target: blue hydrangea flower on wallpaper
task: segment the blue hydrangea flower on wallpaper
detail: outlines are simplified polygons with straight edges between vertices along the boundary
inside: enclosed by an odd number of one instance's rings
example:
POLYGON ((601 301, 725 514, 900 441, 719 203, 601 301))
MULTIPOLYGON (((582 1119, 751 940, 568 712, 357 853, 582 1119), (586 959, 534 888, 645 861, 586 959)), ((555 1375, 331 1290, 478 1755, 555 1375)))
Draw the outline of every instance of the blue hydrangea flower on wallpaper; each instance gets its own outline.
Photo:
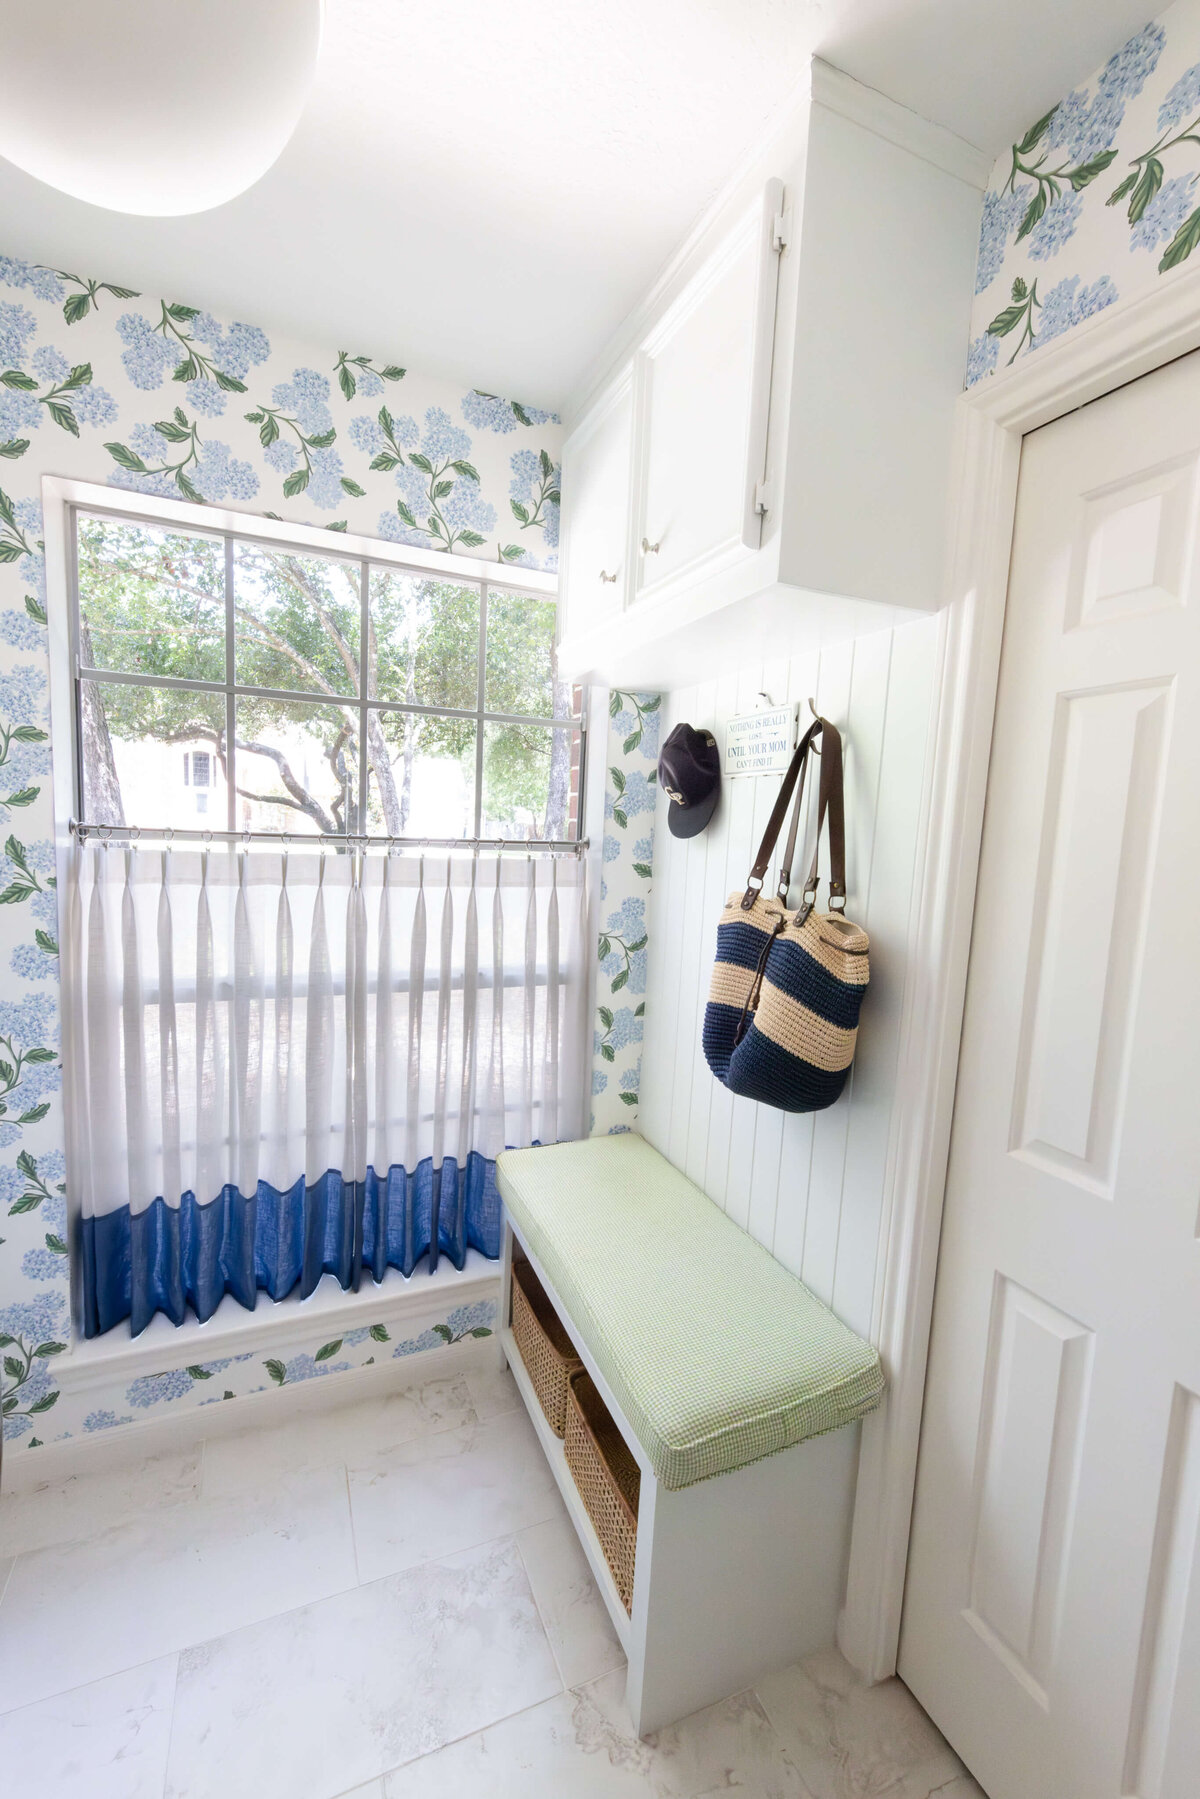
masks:
POLYGON ((968 387, 1010 366, 1021 356, 1060 338, 1112 304, 1143 292, 1188 260, 1200 242, 1200 9, 1195 0, 1181 0, 1116 50, 1105 65, 1034 123, 994 167, 982 207, 974 312, 966 378, 968 387))
POLYGON ((644 1022, 648 943, 646 912, 652 874, 654 818, 661 710, 659 696, 614 690, 609 697, 608 767, 605 798, 606 823, 602 852, 603 873, 599 913, 597 995, 593 1034, 592 1135, 630 1129, 637 1115, 644 1022))
POLYGON ((433 1314, 398 1346, 367 1328, 330 1347, 299 1332, 277 1375, 256 1356, 172 1368, 104 1393, 63 1391, 54 1372, 70 1341, 57 975, 58 921, 52 830, 45 581, 41 537, 41 478, 53 474, 201 503, 219 503, 346 531, 464 552, 508 566, 554 568, 558 554, 560 424, 551 413, 478 390, 464 391, 358 349, 315 349, 174 299, 151 298, 128 287, 0 255, 0 1338, 4 1437, 22 1450, 59 1438, 122 1427, 158 1409, 204 1403, 363 1365, 378 1353, 411 1354, 490 1331, 491 1317, 433 1314))

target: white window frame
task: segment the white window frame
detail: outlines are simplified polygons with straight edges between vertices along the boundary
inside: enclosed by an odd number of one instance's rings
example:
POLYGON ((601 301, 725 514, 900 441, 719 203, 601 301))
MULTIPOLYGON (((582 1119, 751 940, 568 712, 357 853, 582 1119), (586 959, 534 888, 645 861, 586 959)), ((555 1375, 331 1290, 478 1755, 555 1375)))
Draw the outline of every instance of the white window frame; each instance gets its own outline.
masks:
MULTIPOLYGON (((77 615, 76 514, 83 513, 226 537, 227 664, 223 684, 133 677, 133 684, 182 687, 225 694, 228 721, 236 692, 289 701, 314 701, 312 692, 258 689, 234 680, 229 565, 235 540, 278 546, 297 552, 385 566, 417 576, 478 586, 480 596, 479 676, 476 707, 471 710, 370 700, 362 692, 351 702, 359 710, 360 740, 365 745, 366 713, 373 709, 474 720, 476 730, 475 835, 456 839, 392 838, 385 834, 313 838, 330 847, 377 843, 445 848, 499 847, 507 840, 480 837, 484 724, 489 723, 537 724, 580 731, 576 837, 511 843, 526 852, 585 850, 582 800, 585 786, 588 709, 586 693, 579 718, 566 725, 562 720, 488 711, 483 705, 488 593, 490 587, 558 602, 557 575, 346 532, 267 518, 260 514, 46 475, 42 481, 56 850, 63 854, 78 819, 82 792, 77 701, 79 670, 77 615)), ((230 782, 227 827, 174 832, 175 837, 222 841, 308 841, 308 834, 236 830, 233 819, 234 785, 230 782)), ((100 827, 107 835, 154 837, 158 832, 134 827, 100 827)), ((360 752, 360 801, 366 801, 367 756, 360 752)), ((368 594, 363 580, 364 641, 368 594)))

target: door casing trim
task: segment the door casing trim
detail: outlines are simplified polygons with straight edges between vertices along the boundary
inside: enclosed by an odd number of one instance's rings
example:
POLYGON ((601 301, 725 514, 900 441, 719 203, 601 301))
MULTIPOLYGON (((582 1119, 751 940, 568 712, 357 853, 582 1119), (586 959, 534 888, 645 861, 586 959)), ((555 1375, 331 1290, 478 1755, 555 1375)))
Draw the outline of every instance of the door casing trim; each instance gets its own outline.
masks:
POLYGON ((1147 295, 1116 304, 1075 329, 1066 339, 969 390, 958 400, 942 608, 900 1029, 900 1047, 875 1287, 873 1333, 889 1380, 884 1406, 864 1421, 846 1600, 839 1622, 838 1644, 853 1667, 870 1682, 896 1672, 935 1280, 1023 435, 1200 347, 1200 269, 1183 268, 1147 295))

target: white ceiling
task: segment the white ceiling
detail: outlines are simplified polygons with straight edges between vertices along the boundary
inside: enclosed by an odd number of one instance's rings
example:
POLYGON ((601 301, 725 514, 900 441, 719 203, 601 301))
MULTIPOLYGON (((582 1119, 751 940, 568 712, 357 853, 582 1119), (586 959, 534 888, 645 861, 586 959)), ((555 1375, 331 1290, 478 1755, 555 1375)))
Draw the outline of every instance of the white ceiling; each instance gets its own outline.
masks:
POLYGON ((503 0, 329 0, 317 83, 292 143, 260 183, 232 202, 195 217, 151 219, 115 214, 62 195, 0 160, 0 251, 144 288, 315 341, 385 358, 537 404, 558 405, 818 51, 860 79, 994 153, 1145 21, 1146 0, 1010 0, 1003 10, 979 0, 503 0))

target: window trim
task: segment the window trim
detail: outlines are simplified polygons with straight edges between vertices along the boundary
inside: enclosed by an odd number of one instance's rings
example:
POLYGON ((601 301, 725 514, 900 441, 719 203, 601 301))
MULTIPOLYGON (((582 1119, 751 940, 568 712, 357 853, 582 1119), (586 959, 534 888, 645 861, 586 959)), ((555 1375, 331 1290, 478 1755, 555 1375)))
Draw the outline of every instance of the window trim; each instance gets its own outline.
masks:
MULTIPOLYGON (((576 836, 561 840, 521 840, 529 851, 585 847, 583 809, 586 773, 588 707, 586 691, 578 718, 567 721, 484 709, 489 587, 558 602, 558 575, 356 534, 265 518, 260 514, 172 499, 49 475, 42 479, 52 741, 59 751, 52 757, 56 844, 61 850, 70 840, 83 790, 78 709, 79 681, 178 688, 226 695, 226 734, 232 739, 234 692, 283 701, 347 705, 357 712, 360 732, 359 815, 364 816, 369 761, 365 748, 367 714, 373 709, 476 721, 475 835, 447 841, 469 849, 513 841, 481 837, 484 733, 487 723, 525 724, 580 731, 576 836), (307 691, 277 690, 234 681, 233 560, 237 540, 359 563, 362 600, 361 638, 365 642, 369 601, 366 569, 370 563, 426 578, 456 581, 478 587, 480 598, 477 704, 472 710, 369 699, 360 680, 359 694, 331 697, 307 691), (79 512, 225 538, 226 669, 224 682, 194 681, 80 667, 76 518, 79 512)), ((227 830, 174 832, 179 837, 310 843, 310 834, 235 829, 235 783, 229 783, 227 830)), ((412 844, 431 840, 350 833, 311 837, 312 846, 412 844)), ((150 827, 111 827, 116 835, 160 836, 150 827)))

